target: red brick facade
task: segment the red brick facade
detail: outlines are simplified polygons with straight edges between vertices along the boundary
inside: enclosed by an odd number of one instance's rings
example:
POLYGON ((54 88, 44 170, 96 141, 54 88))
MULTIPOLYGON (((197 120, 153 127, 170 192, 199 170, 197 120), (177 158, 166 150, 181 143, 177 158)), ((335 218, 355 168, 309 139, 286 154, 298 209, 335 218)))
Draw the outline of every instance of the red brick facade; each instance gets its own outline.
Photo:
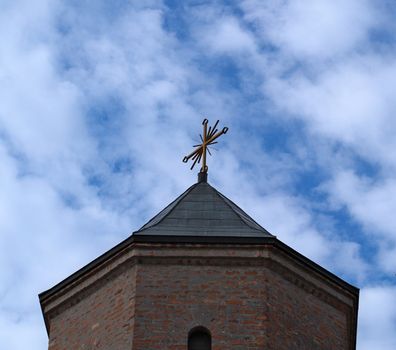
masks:
POLYGON ((300 258, 298 254, 289 254, 276 245, 267 244, 255 245, 167 244, 131 243, 118 252, 76 275, 69 281, 40 297, 49 333, 49 350, 88 349, 127 350, 187 350, 187 339, 189 331, 196 326, 203 326, 210 331, 212 338, 212 349, 254 350, 263 349, 284 350, 300 349, 354 349, 358 293, 356 289, 300 258))

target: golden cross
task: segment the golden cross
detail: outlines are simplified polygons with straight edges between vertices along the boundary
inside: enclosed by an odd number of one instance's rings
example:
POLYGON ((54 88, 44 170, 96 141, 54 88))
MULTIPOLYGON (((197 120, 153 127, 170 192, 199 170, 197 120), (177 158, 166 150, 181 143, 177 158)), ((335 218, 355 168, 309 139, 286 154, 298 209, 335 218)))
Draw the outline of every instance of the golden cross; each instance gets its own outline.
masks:
POLYGON ((206 151, 211 155, 211 153, 208 146, 216 144, 215 140, 222 135, 227 133, 229 127, 224 127, 222 130, 218 131, 217 127, 219 120, 215 123, 216 124, 212 127, 207 128, 208 120, 204 119, 202 123, 203 127, 203 137, 201 134, 200 136, 202 143, 192 146, 197 148, 188 155, 183 158, 183 162, 187 163, 190 158, 194 161, 191 167, 191 171, 197 163, 199 164, 202 158, 202 164, 200 172, 203 173, 207 173, 208 169, 206 162, 206 151))

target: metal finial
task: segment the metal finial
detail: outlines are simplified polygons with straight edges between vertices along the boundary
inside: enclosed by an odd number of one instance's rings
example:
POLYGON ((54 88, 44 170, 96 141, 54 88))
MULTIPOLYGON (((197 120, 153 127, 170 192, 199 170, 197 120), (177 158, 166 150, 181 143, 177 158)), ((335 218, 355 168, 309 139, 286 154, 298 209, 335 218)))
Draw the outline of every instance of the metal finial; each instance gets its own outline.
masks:
POLYGON ((187 163, 189 159, 193 159, 193 163, 190 170, 192 170, 196 164, 196 163, 200 163, 202 158, 202 165, 199 173, 204 173, 206 174, 208 170, 208 166, 206 164, 206 155, 207 151, 211 156, 209 146, 216 144, 215 140, 222 135, 227 133, 229 127, 224 127, 222 130, 218 131, 217 126, 219 122, 218 119, 213 127, 208 127, 208 120, 204 119, 202 123, 203 127, 203 134, 200 136, 202 143, 194 146, 196 149, 188 155, 183 158, 183 162, 187 163))

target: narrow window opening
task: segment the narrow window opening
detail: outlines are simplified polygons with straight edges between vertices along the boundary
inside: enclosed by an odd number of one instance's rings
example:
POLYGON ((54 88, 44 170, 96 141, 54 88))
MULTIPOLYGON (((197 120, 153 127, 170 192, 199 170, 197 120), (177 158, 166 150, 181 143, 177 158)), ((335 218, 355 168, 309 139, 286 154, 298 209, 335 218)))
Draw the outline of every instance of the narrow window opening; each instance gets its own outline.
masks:
POLYGON ((188 350, 211 350, 211 335, 210 333, 206 328, 202 327, 195 327, 189 332, 188 341, 188 350))

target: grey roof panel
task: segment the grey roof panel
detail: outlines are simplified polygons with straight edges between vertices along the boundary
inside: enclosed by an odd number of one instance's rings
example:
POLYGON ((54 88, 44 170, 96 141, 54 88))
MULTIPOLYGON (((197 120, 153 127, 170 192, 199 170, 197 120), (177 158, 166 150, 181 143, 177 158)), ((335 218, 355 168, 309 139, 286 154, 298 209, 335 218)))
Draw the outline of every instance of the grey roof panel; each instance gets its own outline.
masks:
POLYGON ((262 227, 234 203, 206 182, 199 182, 188 189, 148 222, 144 226, 134 233, 134 235, 154 235, 197 236, 240 237, 274 237, 269 232, 262 227))

